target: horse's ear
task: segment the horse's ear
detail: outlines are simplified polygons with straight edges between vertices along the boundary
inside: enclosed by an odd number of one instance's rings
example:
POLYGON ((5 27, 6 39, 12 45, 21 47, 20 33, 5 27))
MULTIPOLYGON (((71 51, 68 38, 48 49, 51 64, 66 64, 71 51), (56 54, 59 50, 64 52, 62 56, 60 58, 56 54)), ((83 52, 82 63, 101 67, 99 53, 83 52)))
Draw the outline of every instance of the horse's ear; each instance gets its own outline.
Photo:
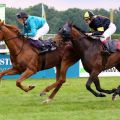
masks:
POLYGON ((67 23, 70 25, 74 24, 72 23, 74 22, 70 20, 69 19, 67 23))
POLYGON ((4 25, 4 20, 3 22, 0 18, 0 24, 3 25, 4 25))
POLYGON ((2 22, 1 20, 2 25, 6 24, 5 23, 4 19, 2 22))
POLYGON ((68 24, 71 28, 73 24, 73 21, 69 21, 68 24))

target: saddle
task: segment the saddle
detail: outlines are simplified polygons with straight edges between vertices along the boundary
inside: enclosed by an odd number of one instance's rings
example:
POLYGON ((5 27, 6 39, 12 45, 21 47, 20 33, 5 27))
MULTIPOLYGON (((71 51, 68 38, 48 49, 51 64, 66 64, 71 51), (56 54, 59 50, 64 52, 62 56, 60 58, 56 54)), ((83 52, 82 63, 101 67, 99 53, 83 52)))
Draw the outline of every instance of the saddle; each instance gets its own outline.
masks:
MULTIPOLYGON (((106 41, 106 43, 103 43, 103 48, 105 53, 106 52, 107 53, 108 51, 109 54, 115 52, 120 51, 120 40, 116 39, 113 40, 113 39, 108 38, 106 41)), ((99 40, 101 36, 90 36, 91 38, 99 40)))
POLYGON ((108 40, 105 44, 105 45, 110 52, 115 52, 120 51, 120 40, 116 39, 112 40, 108 40))
POLYGON ((56 48, 56 45, 52 39, 44 40, 34 40, 30 38, 28 38, 31 45, 35 47, 39 50, 40 50, 40 53, 43 53, 56 50, 57 46, 56 48))

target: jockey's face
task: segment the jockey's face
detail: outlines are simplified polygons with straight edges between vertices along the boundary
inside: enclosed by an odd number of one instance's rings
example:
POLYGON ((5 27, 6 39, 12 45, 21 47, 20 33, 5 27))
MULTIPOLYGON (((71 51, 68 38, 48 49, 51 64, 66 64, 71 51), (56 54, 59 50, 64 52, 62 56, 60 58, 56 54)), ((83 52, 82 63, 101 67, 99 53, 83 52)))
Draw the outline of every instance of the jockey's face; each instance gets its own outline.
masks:
POLYGON ((91 20, 89 19, 85 19, 85 22, 88 24, 92 23, 91 22, 91 20))
POLYGON ((23 25, 24 23, 24 19, 22 18, 18 18, 20 19, 17 19, 19 23, 23 25))

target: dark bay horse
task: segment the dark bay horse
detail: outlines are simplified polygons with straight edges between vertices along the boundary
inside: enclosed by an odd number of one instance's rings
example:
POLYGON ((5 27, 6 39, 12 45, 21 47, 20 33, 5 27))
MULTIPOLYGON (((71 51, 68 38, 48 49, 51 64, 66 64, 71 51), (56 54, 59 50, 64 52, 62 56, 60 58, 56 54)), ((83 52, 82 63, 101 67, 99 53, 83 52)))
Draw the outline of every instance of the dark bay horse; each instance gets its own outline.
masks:
MULTIPOLYGON (((23 74, 17 79, 16 83, 17 87, 21 88, 23 91, 27 92, 33 89, 35 86, 30 85, 30 86, 23 85, 22 82, 24 80, 28 78, 32 75, 41 70, 43 70, 54 67, 55 65, 56 69, 56 81, 65 81, 66 77, 66 73, 68 68, 80 59, 80 56, 76 55, 75 52, 74 48, 70 44, 62 45, 59 47, 54 51, 43 54, 39 54, 39 50, 34 47, 30 45, 29 41, 25 37, 21 37, 18 33, 20 32, 18 28, 15 26, 4 24, 1 20, 0 23, 0 40, 4 40, 10 52, 10 57, 12 64, 13 67, 0 73, 0 80, 4 75, 23 74)), ((54 88, 54 90, 46 101, 48 101, 52 99, 55 95, 62 85, 63 84, 59 84, 57 87, 51 86, 53 87, 49 86, 42 91, 41 95, 43 95, 44 94, 53 88, 54 88)))
MULTIPOLYGON (((111 54, 112 55, 106 56, 102 54, 103 50, 103 46, 100 40, 96 40, 89 37, 85 35, 83 31, 82 30, 78 28, 74 25, 70 23, 66 23, 60 30, 57 35, 57 36, 62 39, 56 39, 56 43, 59 45, 61 41, 67 42, 65 41, 71 41, 73 45, 76 50, 77 53, 81 55, 81 60, 84 68, 90 75, 90 76, 86 84, 86 86, 87 90, 88 90, 97 97, 104 97, 105 95, 103 93, 106 93, 109 94, 117 92, 115 88, 111 90, 105 90, 101 88, 98 76, 102 71, 110 68, 115 67, 119 72, 120 70, 120 52, 116 52, 111 54), (91 86, 92 83, 94 83, 96 87, 97 90, 102 93, 100 93, 97 92, 92 89, 91 86)), ((118 93, 120 91, 119 89, 118 93)), ((114 95, 115 97, 115 94, 114 95)))

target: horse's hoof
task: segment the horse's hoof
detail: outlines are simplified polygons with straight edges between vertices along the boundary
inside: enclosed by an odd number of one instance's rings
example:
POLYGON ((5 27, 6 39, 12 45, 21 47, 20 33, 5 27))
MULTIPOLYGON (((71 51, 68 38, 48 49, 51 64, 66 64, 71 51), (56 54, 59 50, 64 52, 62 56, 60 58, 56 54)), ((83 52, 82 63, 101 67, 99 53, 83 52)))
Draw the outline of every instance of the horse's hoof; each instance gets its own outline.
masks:
POLYGON ((40 96, 45 96, 46 94, 46 92, 42 92, 41 91, 40 96))
POLYGON ((35 88, 35 86, 31 85, 30 87, 29 85, 29 90, 31 90, 35 88))
POLYGON ((114 93, 112 96, 112 101, 115 101, 116 97, 116 95, 114 93))
POLYGON ((100 93, 98 97, 106 97, 106 95, 102 93, 100 93))
POLYGON ((118 89, 114 88, 112 89, 110 94, 115 92, 115 91, 118 89))
POLYGON ((51 102, 53 100, 49 98, 47 99, 46 100, 41 103, 43 104, 47 104, 51 102))

